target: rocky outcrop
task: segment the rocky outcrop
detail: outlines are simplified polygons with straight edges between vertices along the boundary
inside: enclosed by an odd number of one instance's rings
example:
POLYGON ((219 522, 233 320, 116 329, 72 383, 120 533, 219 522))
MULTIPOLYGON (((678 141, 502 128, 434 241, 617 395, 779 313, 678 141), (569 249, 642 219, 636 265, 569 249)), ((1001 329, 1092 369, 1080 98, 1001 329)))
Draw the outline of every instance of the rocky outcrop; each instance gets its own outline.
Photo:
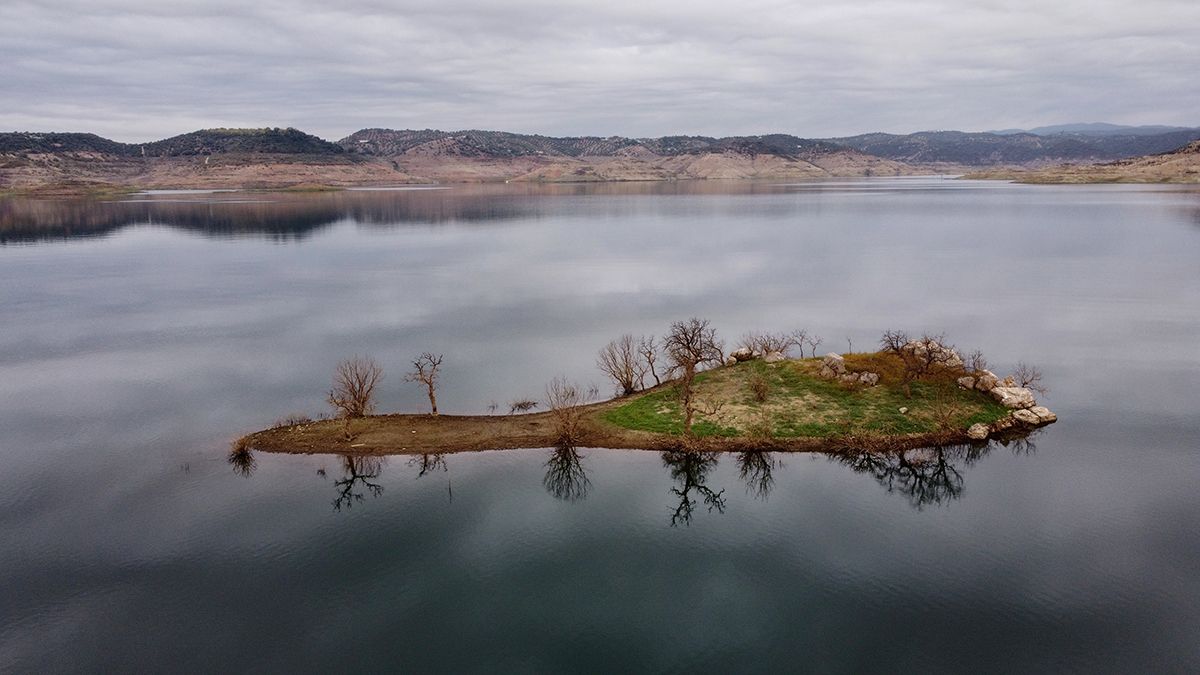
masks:
POLYGON ((981 369, 956 379, 957 385, 964 390, 976 390, 990 394, 999 404, 1012 410, 1010 414, 990 425, 974 424, 967 431, 967 436, 973 440, 985 440, 989 434, 1002 432, 1021 427, 1036 427, 1056 422, 1058 417, 1045 406, 1038 405, 1033 392, 1028 388, 1019 386, 1012 376, 1001 379, 989 370, 981 369))
POLYGON ((907 352, 921 361, 949 369, 958 369, 963 367, 964 363, 959 354, 953 349, 943 345, 935 339, 921 339, 919 340, 911 340, 901 347, 901 351, 907 352))
POLYGON ((752 360, 759 355, 748 347, 740 347, 730 352, 729 358, 734 360, 734 362, 742 362, 752 360))
MULTIPOLYGON (((1057 415, 1044 406, 1038 405, 1031 390, 1027 388, 1012 386, 994 386, 989 393, 1003 406, 1013 409, 1010 414, 987 427, 988 433, 993 434, 1018 429, 1027 429, 1039 427, 1057 421, 1057 415)), ((967 430, 967 436, 973 440, 983 440, 986 436, 980 437, 977 423, 967 430)), ((1007 378, 1000 382, 1000 385, 1011 384, 1012 378, 1007 378)))
POLYGON ((1034 426, 1040 424, 1040 418, 1029 409, 1019 409, 1013 411, 1011 414, 1014 419, 1023 424, 1029 426, 1034 426))
POLYGON ((822 366, 820 372, 821 377, 827 379, 836 379, 847 372, 844 359, 841 355, 834 353, 829 353, 823 357, 822 366))
POLYGON ((777 351, 773 351, 768 353, 763 357, 764 363, 775 363, 780 362, 786 359, 785 355, 781 352, 777 351))
POLYGON ((1057 421, 1057 415, 1055 414, 1046 407, 1038 405, 1030 408, 1029 411, 1037 416, 1040 423, 1047 424, 1057 421))
POLYGON ((977 390, 985 392, 989 392, 999 384, 1000 380, 995 374, 988 370, 984 369, 979 371, 975 375, 975 381, 974 385, 977 390))
POLYGON ((829 353, 823 359, 819 374, 823 379, 836 380, 846 384, 870 387, 878 384, 880 379, 878 373, 866 372, 852 372, 847 369, 844 358, 840 355, 835 353, 829 353))
POLYGON ((990 394, 999 404, 1007 408, 1014 409, 1023 409, 1030 408, 1036 405, 1037 403, 1032 391, 1026 388, 1011 386, 998 386, 991 389, 990 394))

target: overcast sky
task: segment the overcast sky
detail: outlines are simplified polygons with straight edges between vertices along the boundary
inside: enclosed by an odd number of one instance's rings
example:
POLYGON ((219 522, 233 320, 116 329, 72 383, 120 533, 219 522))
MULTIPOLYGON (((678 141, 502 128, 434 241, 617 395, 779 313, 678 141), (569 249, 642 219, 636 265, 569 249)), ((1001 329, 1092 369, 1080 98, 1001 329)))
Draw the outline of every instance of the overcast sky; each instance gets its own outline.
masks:
POLYGON ((977 130, 1082 121, 1200 125, 1200 3, 1196 0, 833 0, 792 1, 625 0, 383 1, 1 0, 0 5, 0 130, 91 131, 120 140, 139 142, 212 126, 294 126, 333 140, 364 127, 463 129, 478 128, 563 135, 746 134, 784 132, 810 137, 933 129, 977 130))

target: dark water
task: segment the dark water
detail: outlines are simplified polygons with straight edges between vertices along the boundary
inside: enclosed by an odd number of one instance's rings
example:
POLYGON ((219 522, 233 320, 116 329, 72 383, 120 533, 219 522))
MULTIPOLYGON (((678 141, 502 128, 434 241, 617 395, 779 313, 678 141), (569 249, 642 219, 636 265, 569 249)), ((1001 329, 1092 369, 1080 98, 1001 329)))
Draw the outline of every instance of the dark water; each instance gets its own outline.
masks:
POLYGON ((388 668, 407 671, 1197 672, 1200 663, 1200 191, 1165 187, 1045 187, 910 179, 804 184, 696 184, 515 187, 297 195, 164 195, 121 202, 0 202, 0 671, 347 671, 388 668), (805 327, 826 337, 823 349, 867 348, 887 328, 946 331, 959 346, 983 349, 999 372, 1024 359, 1043 367, 1059 422, 1025 443, 931 453, 916 473, 890 461, 849 463, 812 455, 679 455, 583 448, 577 456, 534 450, 374 460, 255 454, 247 477, 225 461, 230 439, 292 413, 318 414, 337 359, 369 352, 388 369, 380 397, 384 410, 419 410, 423 394, 401 377, 406 362, 424 349, 446 353, 440 407, 471 413, 539 392, 556 374, 598 383, 594 350, 621 332, 654 333, 689 315, 707 316, 730 341, 744 330, 805 327))

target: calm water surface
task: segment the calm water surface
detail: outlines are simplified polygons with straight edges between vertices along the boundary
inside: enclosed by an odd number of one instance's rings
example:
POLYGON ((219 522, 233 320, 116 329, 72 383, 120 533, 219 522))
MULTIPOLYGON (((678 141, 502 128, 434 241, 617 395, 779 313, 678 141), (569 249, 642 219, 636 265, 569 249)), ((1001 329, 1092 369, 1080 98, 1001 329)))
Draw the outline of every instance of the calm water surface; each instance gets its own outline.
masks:
POLYGON ((527 187, 505 186, 304 195, 170 193, 104 202, 0 200, 0 671, 346 671, 387 668, 409 671, 1197 672, 1200 652, 1200 191, 1167 187, 1041 187, 926 179, 789 184, 721 183, 527 187), (379 399, 383 410, 420 410, 422 391, 401 379, 406 362, 424 350, 446 353, 440 407, 474 414, 539 392, 555 375, 602 383, 593 365, 596 348, 622 332, 655 333, 690 315, 708 316, 729 341, 745 330, 805 327, 826 337, 823 349, 869 348, 884 328, 945 332, 960 346, 983 349, 999 372, 1024 359, 1043 367, 1059 422, 1024 443, 942 451, 917 477, 890 464, 847 463, 813 455, 682 455, 583 448, 577 455, 539 450, 372 459, 258 454, 241 470, 225 461, 230 440, 291 413, 319 414, 335 362, 352 354, 373 354, 388 370, 379 399))

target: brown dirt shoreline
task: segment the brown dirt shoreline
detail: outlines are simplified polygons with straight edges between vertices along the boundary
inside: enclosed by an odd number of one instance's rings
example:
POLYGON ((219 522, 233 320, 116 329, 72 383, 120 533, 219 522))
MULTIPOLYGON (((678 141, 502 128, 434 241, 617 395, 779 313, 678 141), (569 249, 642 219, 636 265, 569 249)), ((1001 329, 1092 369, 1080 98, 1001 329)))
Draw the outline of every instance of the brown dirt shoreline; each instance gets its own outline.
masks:
POLYGON ((627 182, 688 180, 753 179, 798 180, 836 177, 913 175, 921 172, 902 163, 845 150, 804 159, 769 155, 751 155, 727 152, 692 155, 637 157, 615 156, 553 157, 540 156, 482 157, 404 155, 392 157, 255 153, 240 153, 154 158, 116 157, 93 153, 32 154, 28 153, 0 153, 0 194, 59 197, 159 189, 224 189, 247 190, 334 189, 422 184, 627 182))
MULTIPOLYGON (((345 440, 343 420, 323 420, 268 429, 244 436, 235 443, 237 448, 271 453, 310 454, 411 455, 518 449, 549 448, 561 446, 551 412, 506 415, 458 415, 396 414, 369 416, 352 421, 353 440, 345 440)), ((623 398, 587 406, 583 430, 575 444, 579 447, 598 447, 614 449, 661 450, 683 449, 724 452, 767 451, 836 453, 861 450, 898 451, 932 446, 971 443, 964 430, 902 435, 850 435, 827 438, 804 437, 790 438, 701 437, 688 439, 675 435, 624 429, 600 420, 599 414, 625 402, 623 398)))

